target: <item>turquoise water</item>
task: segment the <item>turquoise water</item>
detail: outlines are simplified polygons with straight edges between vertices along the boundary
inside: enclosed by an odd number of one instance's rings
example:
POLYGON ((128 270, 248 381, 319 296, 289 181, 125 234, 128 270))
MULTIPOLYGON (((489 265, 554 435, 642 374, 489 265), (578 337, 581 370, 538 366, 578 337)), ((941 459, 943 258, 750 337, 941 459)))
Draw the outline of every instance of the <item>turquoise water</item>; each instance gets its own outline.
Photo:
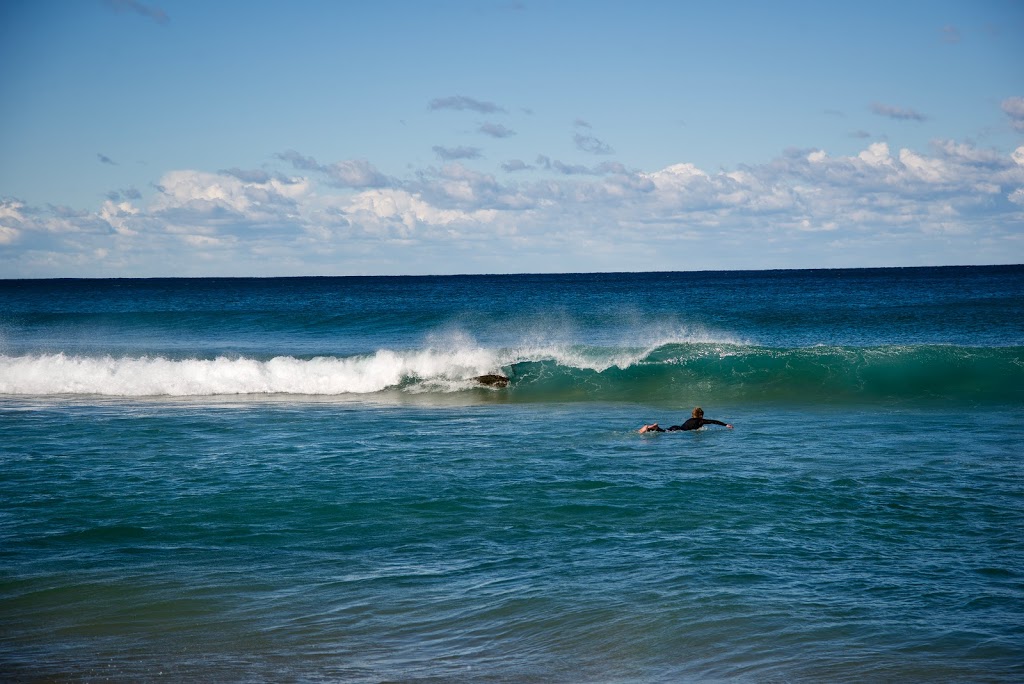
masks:
POLYGON ((1024 490, 1020 452, 1024 428, 1024 268, 1006 267, 861 271, 354 279, 0 282, 0 672, 9 680, 424 681, 1020 681, 1024 676, 1024 490), (643 422, 679 423, 699 404, 735 430, 712 426, 693 433, 636 434, 643 422), (471 377, 492 371, 511 376, 505 389, 480 388, 471 377))

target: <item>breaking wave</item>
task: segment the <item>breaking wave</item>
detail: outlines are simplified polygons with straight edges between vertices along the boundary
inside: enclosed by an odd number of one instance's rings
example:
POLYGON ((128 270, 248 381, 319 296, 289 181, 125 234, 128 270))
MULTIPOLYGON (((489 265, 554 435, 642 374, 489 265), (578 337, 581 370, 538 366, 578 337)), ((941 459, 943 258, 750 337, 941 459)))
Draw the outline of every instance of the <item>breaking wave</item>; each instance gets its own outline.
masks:
POLYGON ((862 347, 820 346, 801 348, 777 348, 715 343, 669 343, 647 348, 567 346, 511 349, 468 348, 452 350, 380 350, 368 355, 300 357, 295 356, 191 358, 94 356, 51 353, 0 357, 0 394, 46 396, 85 395, 120 397, 194 397, 228 395, 367 395, 388 391, 423 393, 484 392, 507 401, 808 401, 819 402, 909 400, 1024 402, 1024 348, 929 345, 862 347), (495 372, 511 378, 507 389, 482 388, 474 377, 495 372))

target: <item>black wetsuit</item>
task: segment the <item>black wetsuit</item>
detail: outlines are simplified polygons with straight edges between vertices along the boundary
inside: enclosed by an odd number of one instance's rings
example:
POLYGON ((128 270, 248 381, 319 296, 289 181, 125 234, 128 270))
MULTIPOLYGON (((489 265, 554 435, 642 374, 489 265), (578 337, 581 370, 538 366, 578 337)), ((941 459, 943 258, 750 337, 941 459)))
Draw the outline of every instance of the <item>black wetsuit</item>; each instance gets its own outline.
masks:
POLYGON ((694 430, 708 424, 726 426, 727 424, 723 422, 715 420, 702 418, 695 418, 691 417, 681 425, 671 426, 666 430, 671 431, 685 431, 694 430))

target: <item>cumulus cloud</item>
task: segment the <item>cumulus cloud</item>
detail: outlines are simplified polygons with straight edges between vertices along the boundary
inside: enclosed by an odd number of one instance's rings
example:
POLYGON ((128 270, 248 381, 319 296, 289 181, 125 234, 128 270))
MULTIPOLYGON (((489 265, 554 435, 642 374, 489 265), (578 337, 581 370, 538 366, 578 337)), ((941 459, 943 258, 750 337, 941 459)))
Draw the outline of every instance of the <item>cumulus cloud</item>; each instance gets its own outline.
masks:
POLYGON ((13 243, 20 237, 21 233, 20 227, 24 220, 22 213, 23 203, 12 200, 4 200, 0 202, 0 245, 5 245, 13 243))
MULTIPOLYGON (((864 150, 857 155, 858 160, 871 167, 879 168, 892 167, 893 163, 888 144, 884 142, 880 142, 871 144, 864 150)), ((813 161, 822 161, 819 159, 813 161)))
POLYGON ((870 110, 875 114, 897 120, 910 120, 922 122, 928 119, 926 116, 912 109, 898 107, 886 104, 876 102, 871 104, 870 110))
POLYGON ((108 199, 100 209, 99 215, 117 234, 128 236, 135 236, 139 234, 139 230, 133 225, 133 219, 139 215, 140 211, 129 202, 122 202, 116 203, 108 199))
POLYGON ((209 173, 189 170, 171 171, 162 177, 158 186, 160 193, 149 209, 172 223, 212 227, 227 223, 255 225, 287 219, 294 213, 297 199, 309 191, 308 181, 296 180, 283 181, 276 178, 269 178, 262 182, 244 181, 233 175, 209 173))
POLYGON ((87 235, 108 235, 113 232, 110 226, 96 213, 64 206, 30 207, 17 199, 7 199, 0 202, 0 225, 6 243, 23 240, 28 241, 72 239, 76 241, 87 235))
POLYGON ((18 229, 7 226, 0 223, 0 245, 10 244, 16 241, 20 235, 20 231, 18 229))
POLYGON ((1009 117, 1011 125, 1016 131, 1024 133, 1024 98, 1020 97, 1011 97, 1004 100, 1001 105, 1003 112, 1009 117))
POLYGON ((420 195, 400 189, 383 189, 362 192, 354 198, 346 210, 351 222, 362 230, 375 233, 392 234, 398 237, 410 237, 418 229, 487 223, 496 216, 496 211, 487 209, 465 210, 439 207, 423 199, 420 195))
POLYGON ((503 113, 507 110, 494 103, 480 100, 467 96, 457 95, 433 99, 428 104, 428 109, 433 110, 442 110, 446 109, 455 110, 469 110, 484 114, 503 113))
POLYGON ((981 167, 996 168, 1004 161, 1004 155, 993 149, 979 148, 971 144, 939 139, 931 141, 930 148, 940 157, 955 161, 956 163, 976 165, 981 167))
MULTIPOLYGON (((532 165, 517 159, 505 162, 500 178, 447 159, 441 166, 425 168, 390 186, 358 186, 374 168, 368 163, 323 165, 297 152, 278 156, 299 168, 315 171, 310 177, 288 178, 272 171, 228 169, 215 173, 187 169, 167 173, 159 180, 159 192, 144 201, 117 193, 91 212, 55 207, 31 209, 15 199, 0 203, 0 259, 9 273, 29 245, 48 245, 55 254, 107 254, 110 260, 150 249, 156 264, 191 263, 207 258, 257 259, 259 255, 290 255, 296 272, 358 252, 361 264, 381 264, 380 271, 401 272, 404 262, 389 262, 397 245, 409 246, 411 256, 436 248, 439 255, 473 245, 473 254, 559 254, 566 264, 585 264, 602 250, 621 267, 650 268, 652 264, 621 262, 639 240, 669 241, 703 234, 721 245, 760 245, 741 266, 787 265, 757 259, 773 250, 801 252, 814 248, 852 265, 872 264, 871 255, 886 255, 901 244, 907 255, 921 254, 920 246, 961 239, 965 254, 986 254, 989 262, 1020 258, 1019 235, 1024 228, 1024 145, 1010 154, 963 141, 937 140, 924 150, 874 142, 851 154, 833 155, 821 148, 789 149, 767 163, 727 170, 709 170, 685 161, 652 170, 638 170, 610 161, 592 166, 569 164, 540 155, 532 165), (532 167, 549 173, 515 175, 532 167)), ((684 266, 674 260, 658 266, 684 266)))
POLYGON ((455 162, 446 164, 439 169, 427 169, 420 173, 416 182, 407 185, 407 190, 416 194, 436 206, 448 209, 453 208, 472 211, 477 209, 500 210, 519 210, 533 205, 536 198, 531 197, 514 184, 502 185, 493 175, 469 169, 461 164, 455 162))
POLYGON ((1017 166, 1024 166, 1024 146, 1015 149, 1013 153, 1011 154, 1011 158, 1017 166))

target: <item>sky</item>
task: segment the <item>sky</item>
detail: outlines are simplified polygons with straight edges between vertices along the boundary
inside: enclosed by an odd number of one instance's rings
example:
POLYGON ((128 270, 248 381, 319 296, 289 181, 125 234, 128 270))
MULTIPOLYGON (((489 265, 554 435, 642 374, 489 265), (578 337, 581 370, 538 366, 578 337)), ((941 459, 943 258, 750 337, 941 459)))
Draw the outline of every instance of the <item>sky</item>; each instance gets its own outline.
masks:
POLYGON ((0 0, 0 278, 205 276, 388 275, 819 268, 1024 263, 1024 2, 1017 0, 806 2, 603 0, 328 0, 0 0))

